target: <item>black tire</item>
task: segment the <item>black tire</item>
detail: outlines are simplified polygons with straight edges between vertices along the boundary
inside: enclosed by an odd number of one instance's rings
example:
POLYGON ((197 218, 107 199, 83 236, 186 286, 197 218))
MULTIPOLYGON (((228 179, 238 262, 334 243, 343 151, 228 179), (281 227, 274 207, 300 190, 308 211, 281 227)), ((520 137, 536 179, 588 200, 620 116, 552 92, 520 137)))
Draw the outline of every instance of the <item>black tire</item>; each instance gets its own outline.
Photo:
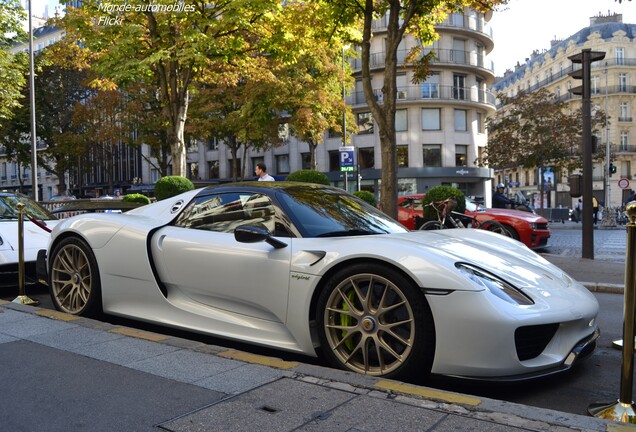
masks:
POLYGON ((319 297, 316 312, 319 338, 322 354, 332 366, 367 375, 395 379, 422 381, 429 375, 433 361, 435 345, 435 330, 431 311, 425 298, 417 286, 395 270, 375 264, 358 263, 339 271, 329 279, 319 297))
POLYGON ((438 221, 428 221, 424 223, 419 227, 419 230, 438 230, 446 228, 443 224, 438 221))
POLYGON ((480 223, 479 224, 478 228, 489 231, 506 236, 507 237, 511 237, 511 233, 504 225, 494 220, 487 220, 480 223))
POLYGON ((69 314, 83 316, 97 316, 102 313, 101 286, 97 264, 91 248, 81 239, 74 237, 67 237, 56 244, 49 258, 49 290, 51 298, 56 309, 69 314))

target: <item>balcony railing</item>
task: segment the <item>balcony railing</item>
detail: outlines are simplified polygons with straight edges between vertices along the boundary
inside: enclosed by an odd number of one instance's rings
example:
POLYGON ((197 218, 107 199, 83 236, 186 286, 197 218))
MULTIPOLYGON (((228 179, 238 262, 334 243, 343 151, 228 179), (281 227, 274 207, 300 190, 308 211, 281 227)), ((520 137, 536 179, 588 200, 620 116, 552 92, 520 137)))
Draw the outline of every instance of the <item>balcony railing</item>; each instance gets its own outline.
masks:
MULTIPOLYGON (((472 87, 443 86, 436 84, 425 84, 418 86, 406 86, 398 88, 397 97, 397 101, 460 101, 474 103, 480 103, 490 105, 494 108, 495 104, 495 95, 488 90, 482 90, 472 87)), ((367 104, 363 91, 357 91, 346 97, 346 102, 350 105, 356 105, 367 104)), ((383 96, 381 89, 374 89, 374 93, 377 101, 382 102, 383 96)))
POLYGON ((632 153, 636 152, 636 145, 613 145, 610 149, 612 153, 632 153))
MULTIPOLYGON (((485 56, 471 51, 442 49, 440 50, 435 50, 436 58, 432 60, 432 64, 445 64, 462 65, 479 68, 490 71, 494 74, 494 63, 485 56)), ((370 54, 369 64, 371 68, 382 68, 385 66, 386 52, 375 52, 370 54)), ((397 51, 397 58, 398 66, 404 66, 408 51, 403 49, 397 51)), ((360 71, 362 68, 362 61, 359 57, 355 59, 350 59, 350 65, 354 71, 360 71)), ((431 48, 423 48, 422 55, 431 51, 431 48)))
MULTIPOLYGON (((448 16, 447 19, 436 25, 440 27, 446 27, 461 28, 481 33, 486 35, 491 38, 493 38, 493 29, 487 24, 485 24, 481 15, 467 15, 456 13, 448 16)), ((379 31, 386 30, 388 26, 388 15, 384 15, 379 19, 372 21, 372 31, 379 31)))

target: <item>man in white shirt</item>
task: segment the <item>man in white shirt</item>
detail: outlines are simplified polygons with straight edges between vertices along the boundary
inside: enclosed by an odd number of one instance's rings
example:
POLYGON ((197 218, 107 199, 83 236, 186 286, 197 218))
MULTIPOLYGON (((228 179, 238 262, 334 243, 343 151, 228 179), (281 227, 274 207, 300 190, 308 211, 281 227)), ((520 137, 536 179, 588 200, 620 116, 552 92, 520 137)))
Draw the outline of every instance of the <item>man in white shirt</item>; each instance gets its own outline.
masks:
POLYGON ((263 163, 257 163, 256 165, 255 172, 258 177, 258 181, 275 181, 275 179, 267 173, 267 168, 265 164, 263 163))

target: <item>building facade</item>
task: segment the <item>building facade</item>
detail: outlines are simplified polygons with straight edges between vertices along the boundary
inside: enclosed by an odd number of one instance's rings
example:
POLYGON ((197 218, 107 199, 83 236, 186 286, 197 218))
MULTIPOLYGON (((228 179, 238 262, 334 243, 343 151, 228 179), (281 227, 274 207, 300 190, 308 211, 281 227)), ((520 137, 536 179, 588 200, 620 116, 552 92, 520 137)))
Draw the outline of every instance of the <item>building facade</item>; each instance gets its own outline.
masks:
MULTIPOLYGON (((421 42, 410 36, 405 37, 399 49, 398 90, 396 121, 396 138, 398 145, 398 178, 400 194, 419 193, 439 184, 456 186, 469 196, 476 196, 490 201, 492 170, 477 166, 475 162, 487 143, 485 120, 496 108, 495 96, 489 89, 495 81, 494 68, 488 56, 494 47, 492 31, 488 24, 491 14, 484 15, 466 8, 465 13, 452 14, 437 27, 440 37, 433 46, 423 47, 425 51, 435 50, 436 57, 431 66, 432 75, 423 83, 412 84, 413 70, 404 60, 411 47, 421 42)), ((333 185, 351 190, 367 190, 379 196, 381 177, 381 156, 379 135, 362 91, 360 58, 348 59, 356 80, 355 89, 344 96, 357 121, 358 133, 348 136, 345 144, 341 135, 325 132, 324 143, 317 147, 317 170, 326 173, 333 185), (346 174, 340 171, 340 149, 344 144, 354 147, 355 170, 346 174)), ((239 164, 245 170, 237 176, 246 179, 255 178, 254 169, 257 163, 265 162, 271 175, 281 179, 293 171, 310 168, 309 145, 288 135, 284 145, 260 151, 250 149, 239 164)), ((187 176, 195 183, 227 181, 233 177, 231 151, 223 142, 190 139, 187 145, 187 176)), ((129 167, 134 164, 134 173, 122 177, 115 183, 118 188, 151 191, 141 186, 154 183, 159 177, 159 173, 148 160, 149 151, 144 145, 140 151, 144 156, 119 158, 115 163, 129 167)), ((371 47, 372 81, 376 96, 380 99, 385 56, 384 47, 387 17, 374 21, 374 36, 371 47)), ((109 192, 99 174, 78 176, 71 171, 67 182, 77 195, 88 195, 86 191, 109 192)), ((57 193, 55 176, 44 176, 41 197, 46 200, 57 193)), ((11 174, 0 177, 0 189, 14 189, 18 186, 11 174)), ((8 174, 16 171, 9 161, 4 161, 8 174)), ((0 154, 0 168, 3 160, 0 154)))
MULTIPOLYGON (((581 85, 581 81, 567 75, 581 65, 573 65, 568 58, 586 49, 605 53, 605 59, 591 63, 591 100, 592 110, 599 109, 607 112, 609 119, 603 130, 596 133, 597 145, 605 150, 609 147, 609 160, 595 162, 593 168, 593 193, 599 202, 606 202, 612 207, 620 206, 636 187, 636 179, 632 178, 636 160, 636 125, 633 112, 636 101, 636 24, 622 23, 622 14, 608 14, 591 17, 589 25, 566 39, 552 41, 550 49, 542 52, 535 51, 524 65, 517 65, 514 71, 510 70, 493 85, 493 91, 513 97, 521 91, 530 92, 544 88, 554 93, 558 99, 571 103, 571 109, 581 109, 581 97, 573 95, 569 90, 581 85), (609 169, 610 163, 616 167, 616 173, 611 174, 609 169)), ((506 183, 511 193, 519 192, 533 200, 538 196, 539 174, 536 169, 526 169, 522 167, 516 170, 496 171, 496 181, 506 183)), ((567 175, 578 173, 556 172, 551 173, 550 201, 553 207, 574 207, 576 198, 571 198, 567 175)))

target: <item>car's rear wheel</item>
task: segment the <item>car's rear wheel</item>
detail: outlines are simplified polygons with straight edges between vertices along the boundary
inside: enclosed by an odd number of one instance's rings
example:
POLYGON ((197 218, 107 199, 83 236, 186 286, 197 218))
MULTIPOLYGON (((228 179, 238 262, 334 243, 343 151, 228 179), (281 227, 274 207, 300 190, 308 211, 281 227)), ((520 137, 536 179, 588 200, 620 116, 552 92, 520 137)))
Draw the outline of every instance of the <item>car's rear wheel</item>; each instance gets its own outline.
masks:
POLYGON ((93 316, 101 312, 101 290, 97 264, 94 256, 90 248, 83 240, 73 237, 67 237, 59 242, 53 249, 49 259, 50 265, 49 273, 50 277, 49 289, 53 303, 58 310, 74 315, 93 316))
POLYGON ((443 224, 441 222, 437 221, 427 221, 421 225, 419 229, 422 230, 438 230, 443 229, 445 228, 443 224))
POLYGON ((510 233, 506 227, 498 221, 492 220, 487 220, 479 223, 478 228, 489 231, 506 236, 507 237, 511 237, 510 233))
POLYGON ((413 283, 395 270, 376 265, 356 264, 338 272, 327 283, 318 300, 317 319, 321 349, 327 360, 335 367, 373 376, 401 379, 422 379, 429 375, 434 355, 435 333, 431 311, 423 295, 413 283))

